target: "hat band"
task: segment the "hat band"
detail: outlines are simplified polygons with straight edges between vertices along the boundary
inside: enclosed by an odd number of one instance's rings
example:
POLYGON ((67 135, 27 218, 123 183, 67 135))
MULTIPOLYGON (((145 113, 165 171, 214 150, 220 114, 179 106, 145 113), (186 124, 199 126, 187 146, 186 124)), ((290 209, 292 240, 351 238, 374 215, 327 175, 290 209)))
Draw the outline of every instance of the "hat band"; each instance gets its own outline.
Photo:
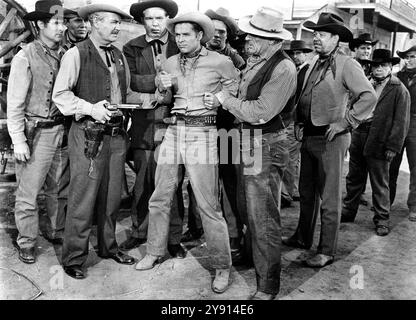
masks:
POLYGON ((262 31, 268 32, 271 33, 280 33, 282 32, 282 28, 281 30, 273 29, 266 29, 254 24, 254 23, 251 22, 253 21, 249 21, 249 24, 253 27, 262 31))

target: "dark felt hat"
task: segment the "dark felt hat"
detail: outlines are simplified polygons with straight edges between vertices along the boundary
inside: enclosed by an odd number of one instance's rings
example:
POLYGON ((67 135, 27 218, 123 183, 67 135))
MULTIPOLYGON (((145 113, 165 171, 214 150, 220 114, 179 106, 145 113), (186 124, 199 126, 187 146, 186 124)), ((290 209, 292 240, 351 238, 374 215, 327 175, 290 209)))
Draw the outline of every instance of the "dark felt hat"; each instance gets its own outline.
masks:
POLYGON ((307 53, 314 51, 313 50, 313 49, 308 46, 307 45, 305 41, 301 40, 294 40, 290 42, 290 46, 289 49, 285 50, 289 54, 295 51, 301 51, 307 53))
POLYGON ((63 17, 64 11, 61 1, 57 0, 40 0, 35 3, 35 11, 28 13, 24 16, 23 15, 23 19, 33 21, 47 19, 53 18, 52 17, 57 14, 63 17))
POLYGON ((169 17, 170 18, 174 18, 176 15, 178 11, 178 6, 175 1, 169 0, 139 0, 139 2, 137 3, 132 4, 130 8, 130 13, 134 18, 136 21, 140 22, 143 17, 143 13, 146 9, 154 7, 158 7, 164 9, 169 17))
POLYGON ((374 49, 372 60, 369 62, 372 64, 378 64, 388 62, 392 63, 394 65, 399 63, 400 62, 400 58, 398 57, 393 57, 391 51, 387 49, 376 49, 375 51, 374 49))
POLYGON ((238 35, 240 31, 236 22, 229 14, 228 10, 227 10, 223 8, 219 8, 215 11, 214 11, 210 9, 205 12, 205 13, 210 19, 222 21, 227 27, 230 33, 229 38, 233 38, 238 35))
POLYGON ((353 35, 351 31, 346 27, 342 18, 335 14, 327 12, 320 13, 317 24, 308 20, 302 25, 306 28, 316 31, 325 31, 334 34, 338 35, 341 42, 349 42, 353 39, 353 35))
POLYGON ((368 44, 372 46, 373 46, 378 43, 378 40, 373 40, 371 37, 370 33, 364 33, 353 39, 349 44, 349 46, 350 50, 355 51, 356 48, 363 44, 368 44))

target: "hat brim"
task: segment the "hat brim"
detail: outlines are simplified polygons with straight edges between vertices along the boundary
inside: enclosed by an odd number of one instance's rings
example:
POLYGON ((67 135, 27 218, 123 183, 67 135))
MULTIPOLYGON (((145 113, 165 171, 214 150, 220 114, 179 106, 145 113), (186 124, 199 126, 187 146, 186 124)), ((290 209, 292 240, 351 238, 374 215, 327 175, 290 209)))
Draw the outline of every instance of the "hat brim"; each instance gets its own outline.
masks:
POLYGON ((48 19, 52 18, 55 15, 53 14, 44 12, 32 11, 34 12, 27 13, 27 14, 23 16, 23 19, 31 21, 34 21, 48 19))
POLYGON ((78 9, 78 14, 81 18, 86 19, 87 19, 90 14, 97 12, 112 12, 117 14, 123 19, 132 19, 132 16, 129 15, 116 7, 110 5, 102 4, 93 4, 85 6, 84 6, 78 9))
POLYGON ((295 51, 301 51, 305 53, 309 53, 315 50, 308 48, 296 48, 294 49, 288 49, 284 51, 288 53, 293 53, 295 51))
POLYGON ((398 56, 402 59, 405 59, 406 54, 411 51, 416 51, 416 45, 413 46, 408 49, 404 51, 401 51, 397 50, 396 52, 398 56))
POLYGON ((178 12, 178 8, 177 4, 173 1, 159 0, 154 0, 152 1, 148 1, 137 3, 132 4, 130 8, 130 13, 136 21, 140 22, 143 17, 143 13, 146 9, 154 7, 159 7, 165 10, 170 18, 174 18, 178 12))
POLYGON ((379 41, 380 40, 370 41, 363 41, 362 39, 356 38, 349 43, 349 47, 351 51, 356 51, 354 50, 360 46, 360 45, 364 44, 368 44, 372 46, 372 47, 376 45, 379 41))
POLYGON ((311 21, 306 21, 303 25, 305 28, 310 29, 316 31, 324 31, 339 35, 340 41, 343 42, 351 42, 353 38, 353 35, 351 31, 346 27, 342 25, 334 23, 319 25, 311 21))
POLYGON ((205 12, 205 13, 209 18, 213 20, 217 20, 221 21, 227 26, 231 33, 231 37, 235 37, 239 33, 239 29, 237 23, 231 17, 223 16, 218 14, 214 11, 210 9, 205 12))
POLYGON ((69 18, 74 16, 78 17, 79 16, 78 12, 70 9, 64 9, 64 16, 65 18, 69 18))
POLYGON ((261 37, 273 39, 290 40, 294 37, 293 36, 291 32, 283 28, 280 32, 270 32, 262 30, 256 28, 251 25, 250 21, 252 17, 251 16, 247 16, 242 18, 238 21, 238 25, 239 29, 245 33, 246 33, 261 37))
POLYGON ((394 57, 390 58, 382 59, 370 60, 369 62, 371 65, 383 63, 388 62, 392 63, 392 65, 396 65, 396 64, 400 63, 400 58, 398 57, 394 57))
POLYGON ((201 13, 187 13, 189 14, 184 14, 178 17, 173 19, 169 19, 166 26, 168 30, 171 34, 175 35, 175 31, 174 29, 176 24, 180 23, 191 22, 198 24, 203 30, 203 36, 201 40, 201 44, 205 44, 213 38, 215 30, 212 20, 206 15, 201 13))

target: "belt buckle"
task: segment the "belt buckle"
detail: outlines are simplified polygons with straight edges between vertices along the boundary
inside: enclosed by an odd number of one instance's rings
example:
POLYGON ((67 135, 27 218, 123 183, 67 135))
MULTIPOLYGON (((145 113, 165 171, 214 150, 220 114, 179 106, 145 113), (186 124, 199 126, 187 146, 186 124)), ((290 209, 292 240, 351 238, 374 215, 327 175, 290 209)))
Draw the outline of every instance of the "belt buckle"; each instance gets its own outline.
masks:
POLYGON ((119 134, 119 132, 120 128, 118 127, 112 127, 111 130, 111 136, 113 137, 119 134))

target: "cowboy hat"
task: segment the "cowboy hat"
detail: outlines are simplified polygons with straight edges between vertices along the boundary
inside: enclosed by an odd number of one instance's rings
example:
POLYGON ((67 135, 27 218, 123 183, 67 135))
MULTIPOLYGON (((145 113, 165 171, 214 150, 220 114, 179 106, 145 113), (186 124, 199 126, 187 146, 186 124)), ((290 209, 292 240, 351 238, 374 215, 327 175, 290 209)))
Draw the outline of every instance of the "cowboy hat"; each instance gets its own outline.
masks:
POLYGON ((227 10, 223 8, 219 8, 215 11, 214 11, 210 9, 205 12, 205 13, 210 19, 222 21, 226 26, 228 30, 228 38, 233 38, 237 35, 239 34, 239 29, 237 24, 234 19, 230 16, 228 10, 227 10))
POLYGON ((307 20, 303 25, 305 28, 318 31, 325 31, 334 34, 338 35, 341 42, 349 42, 353 39, 353 35, 351 31, 346 27, 342 18, 335 14, 327 12, 320 13, 317 23, 307 20))
POLYGON ((166 26, 168 30, 171 34, 175 34, 175 26, 177 23, 192 22, 198 24, 203 30, 203 36, 200 43, 204 44, 211 40, 214 35, 215 29, 212 20, 206 15, 199 12, 190 12, 181 15, 173 19, 169 19, 166 26))
POLYGON ((132 19, 132 17, 118 8, 111 5, 103 4, 93 4, 81 7, 78 11, 79 16, 85 20, 86 19, 87 19, 90 14, 97 12, 112 12, 119 15, 122 18, 128 19, 132 19))
POLYGON ((372 40, 370 33, 364 33, 355 38, 349 42, 349 47, 351 51, 356 51, 354 50, 363 44, 367 44, 373 46, 378 43, 379 40, 372 40))
POLYGON ((388 62, 392 63, 392 65, 398 64, 400 62, 400 58, 398 57, 392 57, 392 54, 390 50, 386 49, 376 49, 375 51, 374 49, 372 60, 370 60, 370 64, 378 64, 388 62))
POLYGON ((143 17, 143 13, 146 9, 154 7, 158 7, 164 9, 167 13, 167 14, 170 18, 174 18, 176 15, 178 11, 178 6, 174 1, 170 0, 139 0, 139 2, 137 3, 132 4, 130 8, 130 14, 133 16, 136 21, 140 22, 143 17))
POLYGON ((416 51, 416 39, 412 39, 407 45, 405 50, 403 51, 401 51, 397 50, 396 52, 399 57, 403 59, 405 59, 406 56, 408 52, 412 51, 416 51))
POLYGON ((57 0, 40 0, 35 3, 35 11, 30 12, 23 16, 23 19, 33 21, 39 20, 48 19, 52 18, 54 15, 59 14, 63 16, 63 9, 61 1, 57 0))
POLYGON ((305 53, 308 53, 314 51, 308 46, 307 46, 305 41, 301 40, 294 40, 290 42, 290 46, 289 49, 284 50, 288 53, 290 53, 296 51, 301 51, 305 53))
POLYGON ((246 33, 261 37, 272 39, 276 39, 289 40, 293 38, 292 33, 289 31, 283 28, 283 13, 271 8, 266 7, 262 7, 257 10, 254 16, 247 16, 240 19, 238 23, 240 30, 246 33))
POLYGON ((67 18, 79 17, 77 10, 80 8, 87 5, 87 1, 85 0, 65 0, 64 6, 64 17, 67 18))

